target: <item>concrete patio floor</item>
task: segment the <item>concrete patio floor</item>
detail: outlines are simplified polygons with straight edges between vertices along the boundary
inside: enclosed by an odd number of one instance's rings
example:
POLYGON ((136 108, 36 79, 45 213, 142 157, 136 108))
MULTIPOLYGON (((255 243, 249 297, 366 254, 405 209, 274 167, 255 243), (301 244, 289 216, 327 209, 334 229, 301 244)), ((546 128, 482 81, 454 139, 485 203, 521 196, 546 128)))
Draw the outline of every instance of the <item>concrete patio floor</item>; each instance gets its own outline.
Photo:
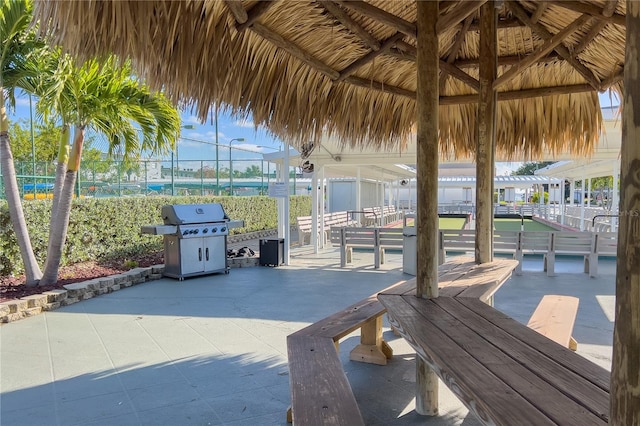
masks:
MULTIPOLYGON (((410 277, 403 274, 401 254, 387 253, 387 263, 379 270, 372 269, 372 253, 354 253, 355 265, 340 269, 338 251, 330 248, 315 255, 306 247, 293 249, 290 267, 258 267, 233 269, 229 275, 220 274, 179 281, 167 278, 149 282, 0 327, 0 425, 286 425, 285 413, 290 401, 285 336, 398 281, 410 277)), ((495 307, 525 324, 543 294, 567 294, 581 298, 574 332, 580 354, 609 369, 611 361, 616 263, 612 259, 600 261, 600 277, 591 279, 582 272, 581 259, 557 259, 557 277, 548 278, 542 271, 542 258, 525 258, 524 275, 511 278, 496 295, 495 307)), ((444 385, 440 386, 440 417, 429 418, 414 413, 415 355, 405 342, 385 328, 385 336, 394 350, 394 357, 386 367, 348 361, 348 355, 359 339, 355 333, 341 343, 341 359, 367 425, 479 425, 444 385)))

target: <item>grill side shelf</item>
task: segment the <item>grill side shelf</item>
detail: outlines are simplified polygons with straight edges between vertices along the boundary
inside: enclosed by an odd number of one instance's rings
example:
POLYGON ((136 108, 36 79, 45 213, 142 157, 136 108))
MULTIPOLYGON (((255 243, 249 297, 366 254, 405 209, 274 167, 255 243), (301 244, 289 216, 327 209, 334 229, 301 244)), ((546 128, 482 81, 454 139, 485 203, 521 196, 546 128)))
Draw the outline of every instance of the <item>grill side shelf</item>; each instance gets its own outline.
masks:
POLYGON ((141 233, 145 234, 158 235, 162 235, 173 234, 177 233, 177 226, 173 225, 142 225, 141 228, 141 233))

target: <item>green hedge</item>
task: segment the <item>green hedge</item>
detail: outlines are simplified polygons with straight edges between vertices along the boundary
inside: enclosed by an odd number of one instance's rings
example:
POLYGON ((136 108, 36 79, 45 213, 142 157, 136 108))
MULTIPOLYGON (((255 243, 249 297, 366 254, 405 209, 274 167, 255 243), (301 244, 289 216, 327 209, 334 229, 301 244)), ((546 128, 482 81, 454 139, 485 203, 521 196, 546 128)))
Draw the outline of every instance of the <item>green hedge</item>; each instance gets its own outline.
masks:
MULTIPOLYGON (((140 234, 141 225, 163 223, 160 216, 161 206, 168 204, 210 203, 217 202, 222 204, 228 216, 233 220, 245 220, 245 228, 233 229, 232 233, 242 233, 277 228, 276 199, 264 196, 244 197, 219 197, 186 196, 176 197, 99 198, 75 200, 72 208, 66 245, 62 260, 62 265, 94 259, 130 255, 150 250, 158 250, 162 248, 162 237, 140 234)), ((46 253, 51 202, 46 200, 24 202, 24 210, 34 251, 39 262, 43 265, 46 253)), ((23 272, 23 267, 14 233, 10 223, 8 208, 5 201, 0 201, 0 275, 16 275, 23 272)), ((296 216, 309 216, 311 211, 311 200, 309 196, 292 196, 290 203, 290 223, 295 224, 296 216)))

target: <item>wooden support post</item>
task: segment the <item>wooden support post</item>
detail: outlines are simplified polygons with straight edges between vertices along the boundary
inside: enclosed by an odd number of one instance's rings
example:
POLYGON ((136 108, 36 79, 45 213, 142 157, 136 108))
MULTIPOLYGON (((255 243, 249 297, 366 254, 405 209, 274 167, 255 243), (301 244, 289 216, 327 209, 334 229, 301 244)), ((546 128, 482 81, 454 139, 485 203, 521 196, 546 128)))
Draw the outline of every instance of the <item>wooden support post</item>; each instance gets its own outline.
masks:
POLYGON ((361 326, 361 343, 354 348, 350 353, 350 360, 381 365, 386 365, 388 360, 392 357, 393 351, 382 338, 382 330, 383 318, 381 314, 380 316, 373 318, 361 326))
POLYGON ((478 130, 476 154, 476 219, 475 260, 478 264, 490 262, 493 256, 493 208, 495 144, 497 94, 493 86, 497 71, 497 12, 493 0, 483 5, 480 10, 480 54, 479 75, 480 85, 478 111, 478 130))
POLYGON ((640 185, 637 176, 640 167, 640 66, 640 1, 626 0, 626 44, 622 123, 620 206, 619 210, 620 216, 618 239, 616 278, 616 314, 614 330, 611 384, 611 400, 610 425, 623 425, 640 424, 640 380, 638 380, 638 365, 640 361, 640 310, 638 304, 640 299, 640 185))
MULTIPOLYGON (((433 298, 438 296, 438 280, 437 276, 438 260, 438 224, 437 205, 438 183, 438 125, 439 91, 439 55, 438 36, 436 31, 439 9, 438 1, 417 1, 416 5, 417 9, 417 96, 416 100, 417 118, 417 241, 417 297, 433 298)), ((416 413, 435 416, 438 412, 438 377, 420 358, 416 356, 416 413)))

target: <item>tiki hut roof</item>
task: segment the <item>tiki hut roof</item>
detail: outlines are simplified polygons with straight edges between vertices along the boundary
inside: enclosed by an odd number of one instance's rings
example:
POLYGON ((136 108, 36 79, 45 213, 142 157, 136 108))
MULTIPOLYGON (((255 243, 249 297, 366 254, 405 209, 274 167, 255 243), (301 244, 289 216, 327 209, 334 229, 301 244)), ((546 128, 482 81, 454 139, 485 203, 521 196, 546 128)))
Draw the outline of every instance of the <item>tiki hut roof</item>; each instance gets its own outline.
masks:
MULTIPOLYGON (((81 57, 111 52, 132 58, 139 75, 177 101, 196 110, 201 119, 206 120, 213 105, 220 104, 241 116, 252 114, 255 124, 261 124, 296 147, 325 133, 336 133, 345 144, 391 149, 406 142, 414 132, 416 112, 416 8, 414 0, 318 1, 256 1, 252 0, 162 1, 56 1, 36 0, 36 17, 47 24, 40 27, 55 42, 81 57)), ((498 100, 497 150, 516 160, 532 159, 544 152, 572 151, 578 156, 590 153, 598 138, 602 124, 597 93, 611 88, 620 93, 623 72, 625 33, 625 3, 612 0, 546 2, 520 0, 499 2, 498 45, 498 100)), ((444 155, 461 158, 475 150, 479 51, 478 9, 485 1, 441 1, 438 28, 440 49, 440 148, 444 155)))

